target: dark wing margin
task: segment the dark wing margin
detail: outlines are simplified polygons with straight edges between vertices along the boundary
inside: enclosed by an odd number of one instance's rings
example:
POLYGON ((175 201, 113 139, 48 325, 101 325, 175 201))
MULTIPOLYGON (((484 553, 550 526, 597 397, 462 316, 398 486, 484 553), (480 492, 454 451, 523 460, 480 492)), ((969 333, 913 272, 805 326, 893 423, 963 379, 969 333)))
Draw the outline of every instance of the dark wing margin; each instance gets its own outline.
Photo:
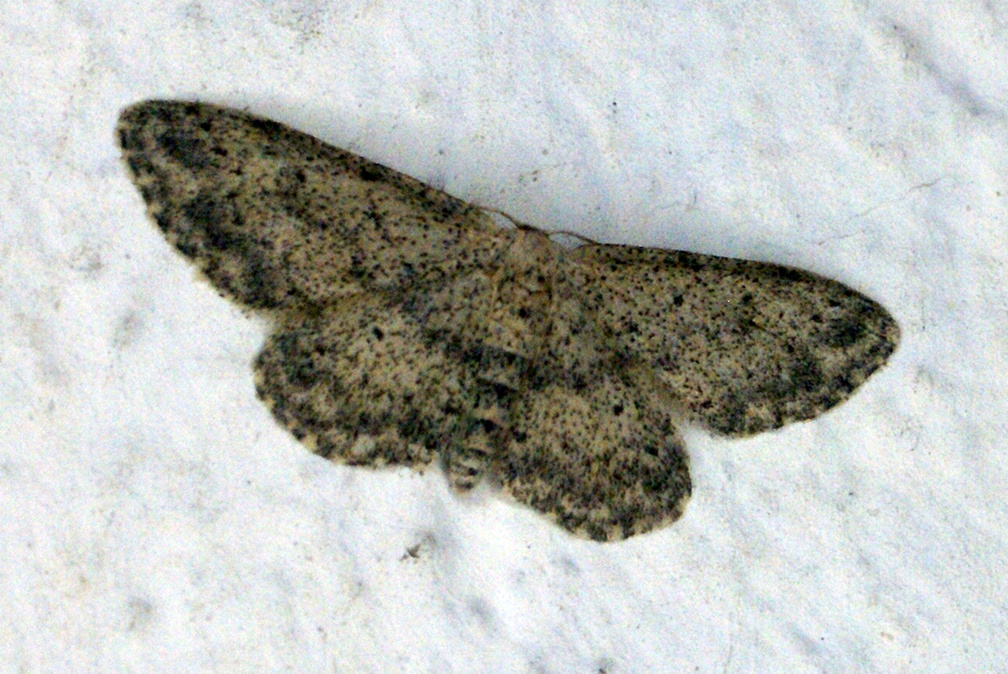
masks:
POLYGON ((585 245, 572 253, 588 306, 623 358, 647 364, 691 420, 725 435, 744 436, 814 417, 840 403, 885 362, 899 343, 899 329, 893 317, 878 303, 837 282, 807 272, 777 265, 666 250, 605 245, 585 245))
POLYGON ((193 261, 219 289, 247 306, 266 309, 323 304, 353 292, 438 283, 460 270, 484 266, 498 255, 499 241, 507 239, 479 209, 412 178, 280 124, 234 110, 201 103, 152 100, 130 106, 121 113, 117 133, 127 168, 149 206, 150 214, 172 244, 193 261))

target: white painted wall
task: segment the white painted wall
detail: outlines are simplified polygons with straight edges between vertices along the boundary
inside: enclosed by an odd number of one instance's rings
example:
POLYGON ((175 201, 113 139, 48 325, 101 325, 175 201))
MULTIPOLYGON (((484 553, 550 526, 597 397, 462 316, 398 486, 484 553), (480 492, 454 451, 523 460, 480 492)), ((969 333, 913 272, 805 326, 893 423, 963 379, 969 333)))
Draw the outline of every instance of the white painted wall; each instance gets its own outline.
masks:
POLYGON ((1008 651, 1008 463, 1004 439, 1008 422, 1008 76, 1008 11, 991 2, 623 2, 152 2, 123 2, 6 3, 0 15, 0 607, 0 670, 33 672, 388 672, 915 672, 1002 671, 1008 651), (738 442, 689 431, 695 493, 684 519, 661 532, 606 546, 583 541, 486 491, 462 502, 450 494, 440 474, 339 468, 310 455, 276 425, 255 398, 249 366, 265 328, 216 296, 149 223, 120 163, 112 132, 120 108, 147 97, 191 98, 249 108, 541 227, 567 229, 604 241, 669 247, 790 264, 836 278, 882 302, 900 321, 904 340, 890 364, 845 405, 817 420, 738 442))

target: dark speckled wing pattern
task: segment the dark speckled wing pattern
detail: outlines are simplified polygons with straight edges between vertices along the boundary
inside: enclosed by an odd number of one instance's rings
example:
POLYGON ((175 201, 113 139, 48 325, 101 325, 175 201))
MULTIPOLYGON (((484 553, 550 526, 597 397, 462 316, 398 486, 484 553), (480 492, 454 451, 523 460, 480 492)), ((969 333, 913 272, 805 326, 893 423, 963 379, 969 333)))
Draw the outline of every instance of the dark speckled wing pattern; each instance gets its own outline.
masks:
POLYGON ((684 406, 690 419, 727 436, 744 436, 814 417, 843 401, 888 359, 899 340, 899 330, 893 318, 879 304, 841 284, 804 271, 777 265, 658 249, 588 245, 576 251, 585 294, 592 298, 598 321, 614 337, 622 356, 651 365, 659 382, 684 406))
POLYGON ((148 101, 128 107, 119 118, 118 135, 127 167, 160 230, 225 296, 272 319, 273 329, 255 363, 257 392, 280 423, 312 450, 335 461, 364 466, 403 465, 421 468, 439 458, 452 487, 463 492, 485 479, 575 534, 597 540, 618 540, 665 525, 680 517, 691 493, 687 454, 675 422, 687 419, 727 435, 746 435, 812 417, 841 402, 887 359, 899 339, 895 322, 877 303, 838 283, 799 270, 673 251, 589 244, 570 251, 534 228, 499 229, 482 210, 407 176, 272 121, 200 102, 148 101))

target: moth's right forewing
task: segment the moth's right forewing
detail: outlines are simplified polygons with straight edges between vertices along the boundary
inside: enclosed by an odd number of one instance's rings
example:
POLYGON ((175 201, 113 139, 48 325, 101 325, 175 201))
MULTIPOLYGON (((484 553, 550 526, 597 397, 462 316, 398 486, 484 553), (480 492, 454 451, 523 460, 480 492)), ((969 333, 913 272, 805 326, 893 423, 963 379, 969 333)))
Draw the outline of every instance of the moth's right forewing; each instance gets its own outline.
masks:
POLYGON ((839 283, 803 271, 775 265, 674 251, 617 246, 585 245, 574 253, 588 307, 623 358, 650 366, 661 383, 695 421, 726 435, 746 435, 814 417, 843 401, 876 370, 883 365, 898 343, 899 331, 894 318, 876 302, 839 283))

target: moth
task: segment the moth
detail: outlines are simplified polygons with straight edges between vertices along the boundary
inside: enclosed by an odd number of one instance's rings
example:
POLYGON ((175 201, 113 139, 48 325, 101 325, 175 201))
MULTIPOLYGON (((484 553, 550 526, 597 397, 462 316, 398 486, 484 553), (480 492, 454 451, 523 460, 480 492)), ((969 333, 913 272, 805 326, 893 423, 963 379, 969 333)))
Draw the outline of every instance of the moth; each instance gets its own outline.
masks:
POLYGON ((900 338, 896 322, 878 303, 837 282, 789 267, 669 250, 591 243, 566 247, 532 226, 499 227, 486 211, 387 167, 267 119, 210 104, 155 100, 134 104, 121 113, 117 133, 127 168, 162 233, 225 297, 269 317, 273 329, 255 361, 256 391, 280 424, 318 455, 351 465, 426 467, 438 459, 452 488, 463 493, 483 480, 577 535, 600 541, 618 540, 663 526, 679 518, 692 491, 686 450, 676 426, 688 422, 729 437, 745 436, 814 417, 842 402, 889 358, 900 338))

